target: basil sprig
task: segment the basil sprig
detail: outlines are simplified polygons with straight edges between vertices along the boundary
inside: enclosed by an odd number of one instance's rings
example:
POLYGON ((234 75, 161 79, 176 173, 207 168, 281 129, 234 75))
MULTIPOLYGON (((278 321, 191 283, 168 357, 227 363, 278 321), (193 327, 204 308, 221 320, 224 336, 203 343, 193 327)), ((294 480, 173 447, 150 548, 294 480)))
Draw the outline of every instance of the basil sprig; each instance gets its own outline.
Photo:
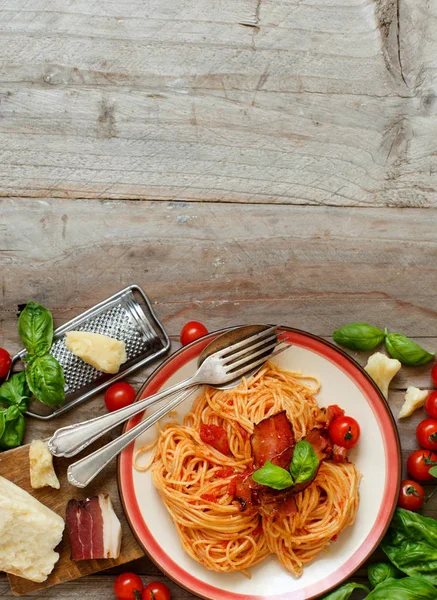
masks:
POLYGON ((25 423, 24 414, 27 410, 30 399, 30 392, 24 371, 11 375, 11 378, 0 386, 0 449, 9 449, 19 446, 22 442, 25 430, 25 423))
POLYGON ((364 590, 369 593, 369 589, 365 585, 358 583, 352 582, 344 584, 332 592, 325 596, 324 596, 322 600, 349 600, 355 590, 360 589, 364 590))
POLYGON ((385 344, 387 351, 391 357, 397 359, 403 364, 409 366, 421 366, 432 360, 435 354, 428 352, 411 339, 401 334, 395 333, 388 333, 387 329, 382 330, 366 323, 350 323, 333 332, 333 338, 335 342, 348 348, 354 350, 368 351, 375 348, 385 340, 385 344))
POLYGON ((51 313, 44 307, 32 301, 31 300, 20 314, 18 321, 18 333, 29 355, 43 356, 49 352, 53 339, 53 319, 51 313))
POLYGON ((366 323, 351 323, 333 332, 333 338, 335 342, 348 348, 354 350, 371 350, 380 344, 385 339, 385 332, 378 328, 372 326, 366 323))
POLYGON ((255 482, 272 488, 278 490, 282 490, 297 484, 307 482, 313 478, 319 465, 319 460, 311 444, 305 440, 301 440, 295 447, 289 471, 268 461, 259 469, 253 473, 252 478, 255 482))
POLYGON ((53 319, 51 313, 44 307, 30 300, 21 313, 18 322, 19 334, 27 351, 26 362, 26 374, 27 382, 32 393, 42 402, 50 406, 61 404, 65 399, 65 381, 62 367, 56 359, 49 354, 53 339, 53 319))
POLYGON ((432 360, 435 354, 427 351, 420 346, 415 342, 402 334, 394 333, 389 333, 385 339, 385 343, 387 350, 391 357, 399 360, 402 364, 410 366, 420 366, 425 364, 432 360))

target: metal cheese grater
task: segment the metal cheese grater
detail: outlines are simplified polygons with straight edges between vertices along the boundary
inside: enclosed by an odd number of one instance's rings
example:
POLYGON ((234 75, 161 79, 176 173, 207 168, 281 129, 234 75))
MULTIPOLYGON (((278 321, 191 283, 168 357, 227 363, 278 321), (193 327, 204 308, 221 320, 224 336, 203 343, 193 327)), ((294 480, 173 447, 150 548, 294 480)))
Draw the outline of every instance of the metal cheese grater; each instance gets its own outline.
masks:
MULTIPOLYGON (((50 407, 34 400, 26 414, 41 419, 51 419, 71 409, 107 387, 168 352, 170 345, 169 339, 161 324, 157 318, 144 291, 135 284, 124 289, 76 317, 54 331, 53 343, 50 352, 64 368, 66 398, 62 406, 50 407), (127 361, 121 365, 119 372, 115 375, 103 374, 71 353, 65 345, 65 333, 72 330, 87 331, 106 335, 124 341, 126 346, 127 361)), ((26 356, 26 351, 22 350, 13 358, 13 363, 26 356)))

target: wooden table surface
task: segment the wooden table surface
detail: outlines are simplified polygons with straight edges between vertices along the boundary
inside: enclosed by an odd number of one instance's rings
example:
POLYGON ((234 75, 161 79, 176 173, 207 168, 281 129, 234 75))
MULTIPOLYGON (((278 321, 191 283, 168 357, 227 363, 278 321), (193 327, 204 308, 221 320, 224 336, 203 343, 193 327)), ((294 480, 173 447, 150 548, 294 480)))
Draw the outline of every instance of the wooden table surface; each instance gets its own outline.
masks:
MULTIPOLYGON (((212 330, 235 323, 280 322, 329 338, 335 328, 350 321, 364 321, 412 336, 430 350, 437 349, 437 3, 424 0, 142 0, 0 0, 0 345, 17 351, 16 306, 33 298, 51 309, 58 325, 128 284, 136 283, 145 288, 167 331, 175 338, 186 320, 201 320, 212 330)), ((35 594, 43 598, 108 600, 115 575, 106 573, 35 594)), ((408 385, 430 388, 429 366, 402 369, 391 386, 389 402, 396 414, 408 385)), ((46 436, 72 418, 68 414, 54 422, 29 421, 25 440, 46 436)), ((399 425, 404 457, 415 447, 414 430, 420 414, 399 425)), ((74 418, 83 419, 103 412, 101 396, 78 409, 74 418)), ((131 567, 150 579, 163 578, 148 558, 131 567)), ((0 597, 12 599, 5 576, 0 578, 0 597)), ((174 600, 194 597, 170 583, 174 600)), ((435 515, 436 502, 426 510, 435 515)), ((362 363, 368 357, 353 354, 362 363)))

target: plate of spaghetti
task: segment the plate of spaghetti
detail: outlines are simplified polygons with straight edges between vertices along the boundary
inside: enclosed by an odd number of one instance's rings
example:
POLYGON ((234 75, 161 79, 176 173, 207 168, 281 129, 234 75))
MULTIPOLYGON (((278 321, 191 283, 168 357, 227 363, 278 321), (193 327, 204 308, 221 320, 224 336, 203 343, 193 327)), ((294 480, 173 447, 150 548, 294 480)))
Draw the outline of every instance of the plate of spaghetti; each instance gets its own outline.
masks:
MULTIPOLYGON (((118 466, 119 488, 126 515, 140 545, 168 576, 196 595, 213 600, 305 600, 321 596, 350 576, 376 548, 389 525, 396 503, 401 475, 399 438, 391 413, 383 395, 363 369, 341 350, 322 339, 299 330, 280 327, 291 347, 235 388, 221 391, 208 386, 196 390, 178 409, 140 437, 120 455, 118 466), (339 445, 338 432, 344 424, 351 423, 341 434, 344 441, 339 445)), ((143 395, 150 395, 194 374, 199 354, 219 332, 203 337, 175 353, 152 374, 143 395)), ((138 415, 126 427, 134 427, 144 416, 138 415)))

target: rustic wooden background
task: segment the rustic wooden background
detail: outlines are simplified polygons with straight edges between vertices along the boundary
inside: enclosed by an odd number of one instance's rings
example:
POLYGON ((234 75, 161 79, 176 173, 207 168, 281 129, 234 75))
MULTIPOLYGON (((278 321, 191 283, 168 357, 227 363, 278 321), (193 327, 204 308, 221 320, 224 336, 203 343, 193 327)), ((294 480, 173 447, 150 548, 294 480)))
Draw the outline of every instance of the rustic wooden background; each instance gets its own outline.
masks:
MULTIPOLYGON (((17 351, 16 306, 33 298, 52 309, 57 325, 132 282, 145 287, 161 320, 175 340, 185 320, 200 319, 212 330, 232 323, 277 321, 327 337, 346 321, 363 320, 413 336, 430 350, 437 348, 437 2, 426 0, 96 0, 0 0, 0 345, 17 351)), ((103 574, 36 594, 45 598, 112 598, 113 574, 103 574)), ((407 385, 430 386, 429 368, 403 369, 392 385, 390 403, 396 413, 407 385)), ((414 426, 421 414, 400 426, 404 456, 415 447, 414 426)), ((101 397, 78 409, 75 419, 90 417, 103 411, 101 397)), ((29 422, 27 439, 52 433, 54 423, 29 422)), ((131 566, 151 580, 161 576, 148 559, 131 566)), ((0 597, 12 600, 5 577, 1 577, 0 597)), ((175 599, 194 597, 169 583, 175 599)), ((72 419, 68 413, 55 423, 59 427, 72 419)), ((435 515, 436 502, 426 510, 435 515)))

